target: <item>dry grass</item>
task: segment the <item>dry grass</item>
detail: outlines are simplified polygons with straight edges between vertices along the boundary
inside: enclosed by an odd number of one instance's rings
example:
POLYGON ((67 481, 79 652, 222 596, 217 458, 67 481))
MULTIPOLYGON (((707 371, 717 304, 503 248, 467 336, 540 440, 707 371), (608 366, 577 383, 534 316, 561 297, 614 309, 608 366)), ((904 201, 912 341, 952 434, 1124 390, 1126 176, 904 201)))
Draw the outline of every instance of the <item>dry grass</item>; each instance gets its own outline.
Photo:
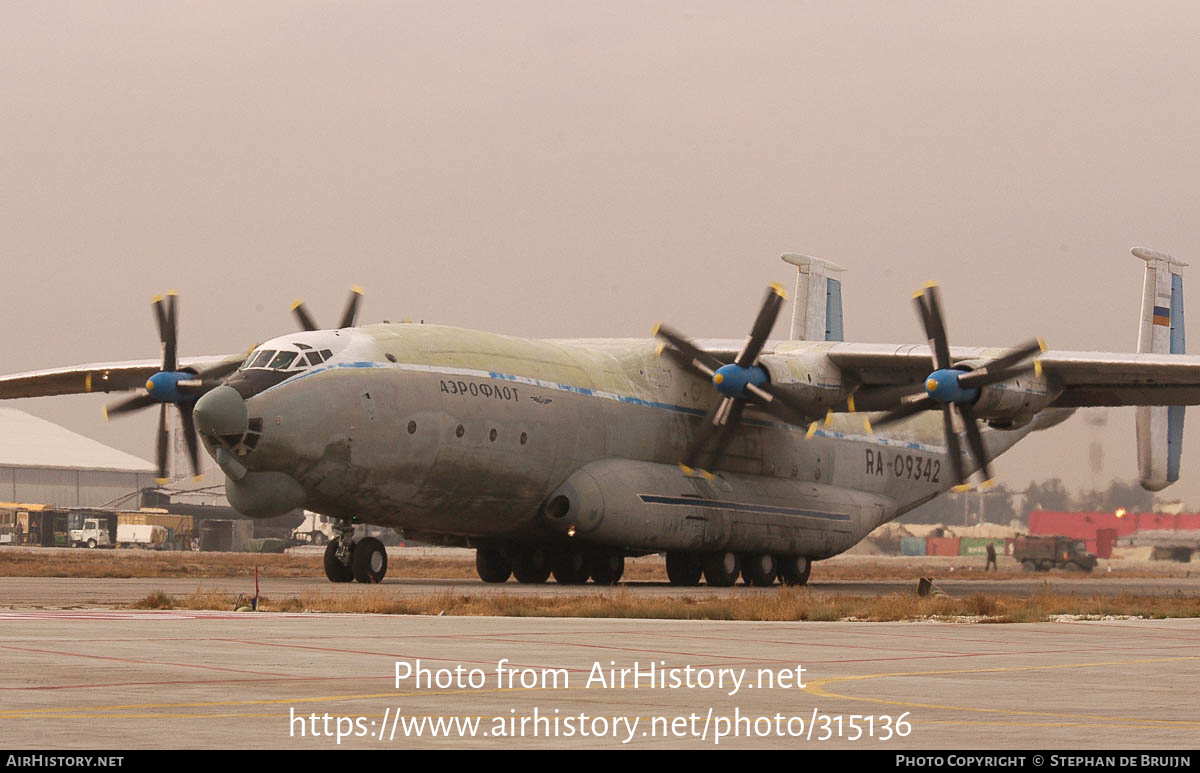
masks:
MULTIPOLYGON (((1155 618, 1200 616, 1200 601, 1181 597, 1152 597, 1125 595, 1113 597, 1083 597, 1042 593, 1029 598, 979 593, 960 599, 944 597, 921 598, 905 594, 860 597, 816 593, 805 589, 780 588, 778 592, 716 597, 688 596, 645 596, 621 588, 602 594, 537 596, 495 594, 475 595, 447 592, 417 596, 397 597, 378 587, 351 594, 310 594, 278 599, 260 598, 260 611, 479 616, 671 619, 778 621, 891 621, 945 619, 995 623, 1042 622, 1060 614, 1089 617, 1128 616, 1155 618)), ((158 591, 131 605, 138 609, 208 609, 229 610, 246 603, 246 597, 215 591, 198 592, 178 599, 158 591)))
MULTIPOLYGON (((319 550, 276 554, 204 553, 164 551, 63 549, 0 547, 0 576, 110 578, 153 577, 181 577, 212 578, 253 576, 256 565, 263 577, 325 578, 319 550)), ((921 577, 963 580, 1042 579, 1048 574, 1023 572, 1012 559, 1002 558, 1000 572, 983 572, 983 559, 920 557, 855 556, 846 555, 818 563, 812 576, 816 581, 915 580, 921 577)), ((393 549, 389 551, 389 576, 419 579, 477 579, 472 551, 446 551, 432 555, 421 549, 393 549)), ((1098 571, 1090 575, 1054 570, 1052 576, 1131 578, 1187 576, 1192 565, 1169 562, 1112 561, 1112 571, 1098 571)), ((627 559, 624 582, 666 582, 665 561, 661 554, 627 559)))

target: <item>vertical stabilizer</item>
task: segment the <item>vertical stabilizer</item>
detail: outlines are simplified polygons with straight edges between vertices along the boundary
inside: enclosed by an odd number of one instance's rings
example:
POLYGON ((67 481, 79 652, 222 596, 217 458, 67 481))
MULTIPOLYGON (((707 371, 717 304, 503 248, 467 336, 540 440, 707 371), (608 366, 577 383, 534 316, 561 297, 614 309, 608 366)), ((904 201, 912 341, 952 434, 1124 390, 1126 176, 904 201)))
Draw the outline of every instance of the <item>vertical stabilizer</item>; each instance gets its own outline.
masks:
MULTIPOLYGON (((1142 353, 1167 353, 1182 354, 1186 352, 1184 322, 1183 283, 1179 270, 1188 265, 1169 255, 1140 247, 1134 247, 1131 254, 1146 262, 1137 352, 1142 353)), ((1179 479, 1185 407, 1181 406, 1137 407, 1136 426, 1140 484, 1148 490, 1159 491, 1179 479)))
POLYGON ((826 341, 844 341, 841 287, 841 282, 831 277, 830 273, 840 273, 845 269, 831 262, 798 254, 788 254, 782 256, 782 260, 798 267, 790 339, 795 340, 826 341))

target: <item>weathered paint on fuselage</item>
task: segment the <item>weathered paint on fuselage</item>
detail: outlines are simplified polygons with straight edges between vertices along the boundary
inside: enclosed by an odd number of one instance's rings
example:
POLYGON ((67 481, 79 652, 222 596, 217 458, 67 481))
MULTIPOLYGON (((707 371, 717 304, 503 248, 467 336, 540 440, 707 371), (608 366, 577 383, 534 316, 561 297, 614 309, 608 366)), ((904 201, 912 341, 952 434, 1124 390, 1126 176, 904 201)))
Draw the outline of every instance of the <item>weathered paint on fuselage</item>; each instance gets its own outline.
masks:
MULTIPOLYGON (((309 492, 306 507, 325 514, 415 530, 480 538, 539 539, 547 535, 541 510, 548 496, 574 472, 590 462, 614 457, 674 466, 717 397, 712 384, 675 367, 652 340, 532 340, 434 325, 385 324, 340 331, 344 345, 331 361, 292 377, 246 400, 249 416, 263 418, 263 438, 241 461, 248 469, 287 472, 309 492)), ((951 487, 952 483, 939 414, 924 414, 869 436, 859 415, 836 415, 810 433, 751 409, 718 472, 753 482, 753 475, 795 487, 797 500, 813 501, 842 492, 866 492, 878 504, 856 515, 849 543, 840 539, 834 552, 846 549, 879 524, 951 487)), ((996 456, 1037 426, 1010 431, 984 431, 990 452, 996 456)), ((785 357, 820 359, 823 345, 790 342, 785 357)), ((306 333, 275 339, 304 341, 306 333)))

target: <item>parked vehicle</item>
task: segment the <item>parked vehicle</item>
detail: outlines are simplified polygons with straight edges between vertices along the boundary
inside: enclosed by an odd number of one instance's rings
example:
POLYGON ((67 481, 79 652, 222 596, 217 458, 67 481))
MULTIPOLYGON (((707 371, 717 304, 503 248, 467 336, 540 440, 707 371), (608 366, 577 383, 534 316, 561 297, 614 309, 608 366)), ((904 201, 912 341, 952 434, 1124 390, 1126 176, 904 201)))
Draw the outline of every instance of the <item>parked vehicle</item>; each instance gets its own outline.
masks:
POLYGON ((108 526, 98 518, 86 518, 80 528, 68 530, 68 540, 71 547, 85 547, 92 549, 99 547, 112 547, 108 526))
POLYGON ((117 529, 117 543, 119 547, 125 548, 136 547, 154 549, 164 549, 168 548, 169 534, 167 528, 159 525, 119 523, 117 529))
POLYGON ((1097 564, 1096 556, 1087 552, 1083 541, 1061 536, 1018 536, 1014 542, 1013 549, 1013 557, 1020 562, 1023 568, 1028 571, 1047 571, 1053 568, 1061 568, 1074 571, 1092 571, 1097 564))

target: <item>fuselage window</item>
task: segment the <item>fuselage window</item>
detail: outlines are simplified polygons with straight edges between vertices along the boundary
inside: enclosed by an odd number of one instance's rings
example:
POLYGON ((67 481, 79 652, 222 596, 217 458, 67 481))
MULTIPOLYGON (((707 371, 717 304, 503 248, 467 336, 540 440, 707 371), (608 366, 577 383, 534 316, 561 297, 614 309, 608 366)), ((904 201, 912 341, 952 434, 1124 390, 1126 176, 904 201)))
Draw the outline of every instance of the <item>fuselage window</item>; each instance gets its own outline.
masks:
POLYGON ((265 351, 260 351, 246 367, 262 368, 267 366, 271 359, 276 355, 276 351, 272 350, 267 350, 265 351))
POLYGON ((297 356, 297 352, 291 351, 280 351, 272 361, 268 367, 275 370, 285 370, 297 356))
POLYGON ((331 350, 327 349, 325 350, 321 350, 321 356, 326 360, 330 359, 332 356, 331 350))

